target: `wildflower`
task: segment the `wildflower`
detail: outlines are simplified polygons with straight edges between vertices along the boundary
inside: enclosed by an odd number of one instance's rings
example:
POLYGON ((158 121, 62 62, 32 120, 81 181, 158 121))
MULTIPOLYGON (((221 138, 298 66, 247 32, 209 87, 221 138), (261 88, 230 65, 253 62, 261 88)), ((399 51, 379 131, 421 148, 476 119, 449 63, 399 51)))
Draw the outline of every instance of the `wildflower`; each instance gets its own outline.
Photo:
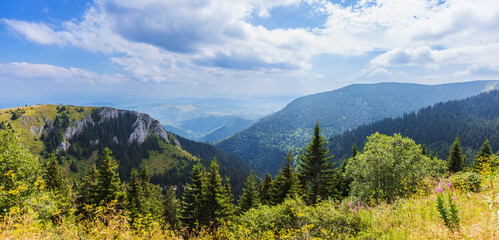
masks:
POLYGON ((441 193, 442 191, 441 187, 439 187, 441 186, 437 187, 436 191, 437 193, 441 193))
POLYGON ((451 183, 450 181, 447 185, 447 186, 450 190, 452 188, 451 183))
POLYGON ((455 201, 457 200, 457 197, 455 196, 454 195, 452 199, 455 201))

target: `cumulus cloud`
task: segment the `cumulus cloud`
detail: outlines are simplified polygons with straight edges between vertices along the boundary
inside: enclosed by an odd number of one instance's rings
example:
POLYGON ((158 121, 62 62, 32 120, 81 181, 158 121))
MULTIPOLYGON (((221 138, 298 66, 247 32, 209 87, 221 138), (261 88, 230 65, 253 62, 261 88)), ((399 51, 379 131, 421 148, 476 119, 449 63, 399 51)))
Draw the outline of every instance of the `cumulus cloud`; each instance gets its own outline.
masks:
POLYGON ((0 64, 0 78, 7 81, 28 80, 35 80, 54 81, 62 83, 85 83, 89 84, 102 83, 121 83, 128 80, 126 77, 120 74, 109 75, 105 74, 100 74, 83 69, 70 67, 71 68, 65 68, 57 66, 45 64, 35 64, 23 62, 19 63, 14 62, 14 63, 0 64))
POLYGON ((374 67, 419 66, 435 69, 450 64, 464 64, 468 67, 477 63, 489 63, 497 60, 497 45, 499 41, 499 0, 468 1, 464 0, 362 0, 349 5, 320 0, 187 0, 96 0, 85 12, 82 20, 72 20, 55 27, 42 23, 3 19, 3 23, 12 31, 31 41, 42 44, 72 45, 91 51, 107 54, 114 63, 119 65, 135 78, 145 81, 166 82, 179 82, 241 70, 257 73, 267 72, 287 74, 291 71, 302 72, 312 69, 311 58, 319 54, 329 54, 345 56, 357 56, 376 51, 385 52, 369 62, 374 67), (272 18, 272 10, 279 8, 295 7, 306 3, 324 16, 323 24, 306 28, 285 28, 271 29, 250 23, 252 18, 272 18))

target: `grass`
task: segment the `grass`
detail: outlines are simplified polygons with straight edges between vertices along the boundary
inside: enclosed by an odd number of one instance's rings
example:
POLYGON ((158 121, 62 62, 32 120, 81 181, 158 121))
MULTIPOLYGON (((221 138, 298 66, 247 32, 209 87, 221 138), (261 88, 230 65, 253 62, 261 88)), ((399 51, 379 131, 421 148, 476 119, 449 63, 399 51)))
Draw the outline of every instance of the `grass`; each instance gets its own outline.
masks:
MULTIPOLYGON (((491 182, 487 181, 481 185, 483 189, 480 193, 470 193, 456 189, 444 190, 455 196, 459 207, 459 214, 461 221, 459 231, 452 232, 444 224, 436 208, 436 191, 424 196, 416 195, 409 198, 397 200, 391 204, 383 203, 371 208, 365 206, 355 210, 354 206, 350 207, 350 214, 358 216, 364 224, 363 229, 354 236, 348 235, 344 236, 328 233, 323 229, 313 230, 314 225, 305 221, 299 223, 302 228, 292 229, 277 229, 273 231, 253 229, 250 225, 240 222, 236 219, 221 226, 214 231, 210 231, 206 228, 190 235, 184 230, 170 230, 163 224, 156 222, 133 229, 128 224, 126 214, 112 213, 104 216, 105 221, 76 222, 74 217, 66 217, 56 223, 39 220, 32 214, 26 214, 18 216, 5 216, 0 222, 0 238, 19 239, 23 238, 34 239, 42 238, 71 239, 75 238, 92 239, 109 239, 113 238, 122 239, 180 239, 186 235, 198 239, 314 239, 313 235, 319 232, 322 238, 373 239, 499 239, 499 189, 491 187, 491 182)), ((335 211, 339 204, 332 202, 327 202, 316 209, 319 211, 335 211)), ((293 212, 300 220, 304 212, 314 212, 313 208, 308 207, 304 210, 297 209, 293 212)), ((495 177, 491 179, 494 186, 499 186, 499 178, 495 177)), ((437 181, 430 187, 436 189, 437 181)), ((349 204, 344 200, 343 206, 349 204)), ((271 211, 267 206, 266 211, 271 211)))

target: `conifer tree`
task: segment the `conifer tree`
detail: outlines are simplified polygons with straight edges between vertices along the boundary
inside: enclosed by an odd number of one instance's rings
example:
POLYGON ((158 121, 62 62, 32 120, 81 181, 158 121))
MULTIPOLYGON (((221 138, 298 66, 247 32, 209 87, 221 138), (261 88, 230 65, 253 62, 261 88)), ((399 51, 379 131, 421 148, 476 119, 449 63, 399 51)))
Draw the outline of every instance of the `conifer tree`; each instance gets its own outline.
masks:
POLYGON ((105 148, 101 160, 101 164, 99 169, 97 189, 99 202, 108 203, 114 200, 118 200, 121 194, 121 188, 119 176, 117 172, 118 165, 114 159, 111 155, 112 153, 109 148, 105 148))
POLYGON ((310 204, 315 204, 320 197, 327 197, 329 178, 333 164, 329 163, 332 156, 328 156, 329 152, 327 148, 327 140, 321 135, 321 131, 318 120, 314 128, 314 129, 313 139, 309 143, 304 154, 300 156, 300 162, 299 175, 307 193, 307 202, 310 204))
POLYGON ((354 144, 353 143, 352 150, 352 157, 354 157, 355 158, 358 153, 357 146, 354 144))
POLYGON ((205 215, 206 219, 201 219, 204 220, 199 223, 203 225, 208 225, 211 223, 218 224, 222 218, 228 217, 230 213, 230 206, 226 205, 226 199, 227 195, 222 185, 222 180, 219 173, 219 167, 217 161, 213 160, 211 164, 211 168, 207 178, 207 183, 205 190, 203 194, 204 198, 204 208, 206 211, 205 215))
POLYGON ((137 172, 134 168, 131 173, 130 180, 126 188, 127 192, 127 208, 130 212, 130 217, 132 225, 136 219, 144 215, 144 198, 142 189, 142 185, 137 172))
POLYGON ((176 197, 175 191, 172 185, 166 192, 163 204, 164 211, 163 212, 163 217, 166 223, 168 223, 170 227, 170 229, 175 230, 178 226, 178 218, 179 220, 178 212, 177 210, 179 206, 179 203, 176 197))
POLYGON ((240 198, 238 203, 239 207, 238 211, 239 213, 243 213, 254 207, 258 206, 259 202, 258 192, 256 184, 258 184, 257 183, 254 175, 252 171, 248 176, 246 180, 245 187, 243 188, 243 192, 241 197, 240 198))
POLYGON ((187 185, 185 189, 183 194, 183 198, 181 214, 181 220, 186 226, 194 227, 196 222, 201 222, 200 219, 202 215, 205 210, 203 193, 206 186, 206 174, 203 166, 199 163, 194 165, 191 176, 191 183, 187 185))
POLYGON ((83 183, 76 189, 78 193, 75 202, 77 209, 77 213, 86 215, 86 206, 96 205, 99 203, 98 196, 97 188, 98 182, 98 178, 99 172, 94 164, 91 170, 90 174, 83 179, 83 183))
POLYGON ((422 151, 421 151, 423 155, 427 156, 427 153, 426 146, 427 145, 423 144, 422 149, 422 151))
POLYGON ((45 169, 45 174, 46 184, 47 188, 55 192, 63 193, 68 191, 69 190, 61 170, 58 163, 57 159, 54 153, 52 153, 46 170, 45 169))
POLYGON ((224 205, 225 205, 227 209, 227 213, 229 216, 233 214, 235 211, 234 200, 232 192, 229 178, 226 176, 224 180, 224 187, 223 185, 225 195, 224 196, 224 205))
POLYGON ((150 182, 150 176, 147 167, 143 167, 141 171, 140 180, 141 185, 144 199, 143 210, 144 214, 150 214, 153 218, 158 219, 161 217, 163 210, 162 206, 163 198, 160 187, 151 183, 150 182))
POLYGON ((263 204, 270 204, 271 202, 271 195, 270 193, 272 185, 272 178, 270 174, 271 173, 266 173, 266 175, 264 181, 260 183, 259 188, 259 193, 260 203, 263 204))
POLYGON ((294 197, 299 195, 301 191, 301 186, 300 182, 296 173, 295 174, 291 165, 292 161, 292 157, 289 152, 286 157, 285 156, 286 161, 284 161, 279 172, 272 184, 271 195, 272 193, 272 204, 276 205, 282 203, 288 197, 294 197))
POLYGON ((488 140, 485 140, 485 141, 481 147, 474 161, 474 169, 476 170, 480 170, 483 166, 483 164, 488 164, 489 162, 489 160, 492 155, 492 151, 488 140))
POLYGON ((456 136, 455 140, 450 150, 450 151, 447 164, 448 164, 448 171, 454 173, 458 172, 463 170, 464 166, 464 159, 462 156, 461 149, 458 136, 456 136))

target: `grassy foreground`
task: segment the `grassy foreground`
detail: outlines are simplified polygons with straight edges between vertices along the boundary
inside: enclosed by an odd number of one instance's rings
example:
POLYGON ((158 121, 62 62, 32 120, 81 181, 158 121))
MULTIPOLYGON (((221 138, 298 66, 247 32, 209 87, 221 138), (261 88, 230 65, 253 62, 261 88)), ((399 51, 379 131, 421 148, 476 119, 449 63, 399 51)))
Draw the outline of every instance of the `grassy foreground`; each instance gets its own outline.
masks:
POLYGON ((474 193, 447 187, 448 179, 443 179, 443 194, 454 196, 459 209, 460 225, 459 230, 453 232, 446 227, 436 208, 437 189, 438 181, 430 182, 416 194, 390 203, 381 203, 374 207, 346 200, 340 203, 325 201, 315 206, 306 206, 302 201, 290 199, 278 206, 260 206, 213 229, 201 228, 194 232, 187 232, 187 230, 171 230, 162 223, 147 221, 147 217, 132 227, 128 222, 126 214, 109 208, 96 208, 94 220, 86 221, 77 221, 73 214, 49 220, 40 220, 34 211, 19 214, 14 211, 0 219, 0 239, 150 239, 180 239, 184 238, 205 239, 353 239, 499 239, 499 177, 490 174, 484 181, 480 192, 474 193))

